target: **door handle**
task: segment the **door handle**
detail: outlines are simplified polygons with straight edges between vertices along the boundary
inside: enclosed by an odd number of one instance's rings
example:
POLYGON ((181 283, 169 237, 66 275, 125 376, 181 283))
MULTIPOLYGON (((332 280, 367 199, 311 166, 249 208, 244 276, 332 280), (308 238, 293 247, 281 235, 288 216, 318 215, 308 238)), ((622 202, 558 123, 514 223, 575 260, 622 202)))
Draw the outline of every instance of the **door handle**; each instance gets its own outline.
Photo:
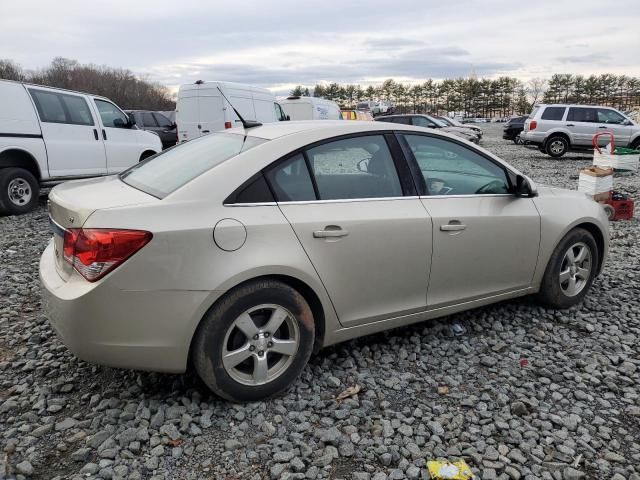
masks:
POLYGON ((341 227, 328 228, 331 226, 329 226, 324 229, 326 230, 313 231, 313 238, 339 238, 347 236, 349 232, 340 228, 341 227))
POLYGON ((97 129, 93 129, 94 137, 96 141, 99 140, 99 137, 97 129))
POLYGON ((210 130, 202 130, 203 135, 204 134, 206 134, 210 133, 210 130))
POLYGON ((572 124, 568 124, 565 126, 569 127, 573 127, 576 125, 572 124))
POLYGON ((466 229, 466 225, 458 223, 450 223, 446 225, 441 225, 440 228, 441 231, 461 231, 466 229))
POLYGON ((107 140, 107 137, 105 129, 102 129, 102 135, 104 140, 107 140))
POLYGON ((605 129, 608 127, 604 126, 600 126, 597 128, 601 129, 605 129))

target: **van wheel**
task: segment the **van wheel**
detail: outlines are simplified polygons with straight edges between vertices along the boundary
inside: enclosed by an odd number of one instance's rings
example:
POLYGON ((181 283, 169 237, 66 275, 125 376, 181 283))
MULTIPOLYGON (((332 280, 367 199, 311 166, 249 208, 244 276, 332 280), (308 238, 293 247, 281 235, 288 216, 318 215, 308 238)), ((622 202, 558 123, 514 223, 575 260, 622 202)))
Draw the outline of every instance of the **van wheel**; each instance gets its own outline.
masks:
POLYGON ((38 203, 40 190, 38 181, 33 174, 26 170, 21 168, 7 168, 0 171, 0 212, 5 214, 16 215, 27 213, 35 208, 38 203))
POLYGON ((552 157, 556 158, 560 158, 567 152, 569 147, 569 143, 565 137, 559 136, 551 136, 547 141, 545 147, 546 153, 552 157))
POLYGON ((539 300, 545 305, 554 308, 561 309, 568 308, 580 302, 587 294, 595 277, 599 263, 599 254, 596 243, 591 233, 581 228, 576 228, 568 233, 559 243, 552 255, 547 266, 538 295, 539 300))
POLYGON ((278 394, 290 386, 303 370, 313 350, 315 332, 313 315, 307 302, 301 294, 286 284, 271 280, 263 280, 248 283, 230 291, 205 315, 194 338, 191 354, 196 371, 205 384, 216 394, 231 401, 256 401, 278 394))
POLYGON ((142 154, 139 161, 141 162, 150 157, 156 154, 156 152, 150 151, 146 151, 142 153, 142 154))

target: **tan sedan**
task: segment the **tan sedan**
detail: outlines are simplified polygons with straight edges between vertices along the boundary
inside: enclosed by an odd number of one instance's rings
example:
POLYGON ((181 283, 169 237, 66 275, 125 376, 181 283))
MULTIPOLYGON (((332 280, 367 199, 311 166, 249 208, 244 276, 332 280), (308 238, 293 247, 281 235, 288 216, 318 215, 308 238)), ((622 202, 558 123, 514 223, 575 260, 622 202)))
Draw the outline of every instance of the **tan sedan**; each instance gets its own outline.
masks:
POLYGON ((280 392, 297 379, 313 350, 363 335, 524 295, 536 294, 545 305, 562 308, 576 304, 585 296, 608 254, 607 218, 599 205, 578 192, 540 187, 489 152, 456 137, 415 127, 378 122, 321 121, 317 122, 286 122, 211 134, 162 153, 117 176, 65 183, 50 192, 50 217, 54 236, 41 258, 40 270, 50 321, 68 347, 81 359, 111 366, 182 373, 191 363, 205 383, 216 393, 231 400, 255 400, 280 392))

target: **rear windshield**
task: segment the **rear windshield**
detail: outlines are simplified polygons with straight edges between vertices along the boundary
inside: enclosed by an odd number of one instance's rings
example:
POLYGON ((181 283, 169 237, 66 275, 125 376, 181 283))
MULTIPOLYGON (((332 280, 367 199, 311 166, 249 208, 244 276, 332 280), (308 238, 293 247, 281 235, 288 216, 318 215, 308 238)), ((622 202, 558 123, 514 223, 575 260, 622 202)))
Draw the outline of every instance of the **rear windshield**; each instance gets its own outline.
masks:
POLYGON ((120 174, 120 179, 129 185, 159 198, 163 198, 215 166, 249 149, 267 141, 260 138, 228 133, 213 133, 200 138, 178 145, 134 166, 120 174))

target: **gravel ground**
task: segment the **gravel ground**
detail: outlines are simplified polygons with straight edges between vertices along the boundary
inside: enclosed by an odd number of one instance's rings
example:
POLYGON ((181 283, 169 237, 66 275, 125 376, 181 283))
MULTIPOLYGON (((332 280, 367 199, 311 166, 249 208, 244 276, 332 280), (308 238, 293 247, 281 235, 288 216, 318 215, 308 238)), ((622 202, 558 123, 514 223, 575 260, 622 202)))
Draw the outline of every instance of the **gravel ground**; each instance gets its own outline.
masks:
MULTIPOLYGON (((347 479, 368 480, 428 478, 424 459, 463 458, 482 479, 591 479, 640 480, 640 356, 637 343, 640 338, 640 230, 638 219, 612 224, 610 261, 583 305, 560 313, 540 308, 530 299, 513 301, 352 341, 327 349, 312 358, 302 376, 286 395, 265 402, 237 405, 213 398, 193 374, 165 375, 118 370, 86 364, 74 358, 52 332, 41 309, 37 268, 40 254, 50 236, 43 199, 36 213, 0 220, 0 478, 204 479, 347 479), (335 398, 345 388, 360 385, 361 393, 339 402, 335 398), (467 330, 462 336, 452 336, 451 324, 456 321, 467 330)), ((559 161, 501 139, 501 125, 486 125, 483 145, 515 165, 538 182, 575 189, 578 168, 590 164, 590 156, 573 154, 559 161)), ((617 189, 639 196, 640 175, 616 178, 617 189)))

